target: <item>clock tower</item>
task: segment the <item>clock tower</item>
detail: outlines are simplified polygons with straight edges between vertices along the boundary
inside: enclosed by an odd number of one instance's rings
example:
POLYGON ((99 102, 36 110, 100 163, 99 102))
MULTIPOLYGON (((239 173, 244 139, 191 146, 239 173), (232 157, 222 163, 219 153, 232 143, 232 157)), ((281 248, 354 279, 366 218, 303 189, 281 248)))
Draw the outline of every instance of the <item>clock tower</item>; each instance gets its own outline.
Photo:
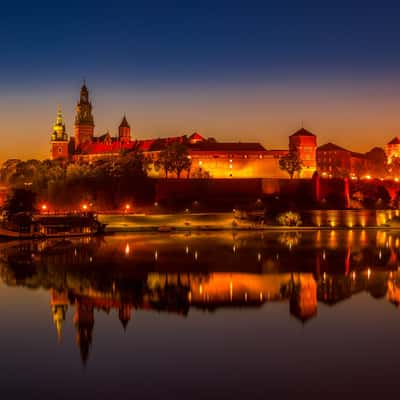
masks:
POLYGON ((82 144, 92 141, 94 133, 94 121, 92 113, 92 105, 89 99, 89 92, 84 82, 81 89, 80 94, 80 99, 76 107, 76 114, 74 127, 75 145, 76 150, 82 144))

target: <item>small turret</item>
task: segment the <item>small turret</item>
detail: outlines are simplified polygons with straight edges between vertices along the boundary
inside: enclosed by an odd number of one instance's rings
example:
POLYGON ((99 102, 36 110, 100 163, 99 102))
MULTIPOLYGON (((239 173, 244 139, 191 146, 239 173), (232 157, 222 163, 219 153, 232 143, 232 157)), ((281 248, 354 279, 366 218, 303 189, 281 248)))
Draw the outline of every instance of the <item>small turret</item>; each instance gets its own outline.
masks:
POLYGON ((53 132, 51 135, 51 157, 54 161, 54 159, 64 159, 68 158, 68 136, 66 132, 66 129, 61 109, 59 106, 57 113, 56 121, 53 127, 53 132))
POLYGON ((131 318, 132 308, 133 307, 129 304, 123 304, 119 309, 118 316, 119 314, 119 319, 122 325, 124 330, 126 330, 127 325, 131 318))
POLYGON ((125 143, 130 142, 131 140, 131 129, 129 124, 127 120, 125 115, 124 115, 121 123, 119 126, 119 141, 125 143))
POLYGON ((68 307, 68 296, 66 292, 62 292, 51 289, 50 292, 50 303, 52 311, 54 326, 55 324, 57 335, 57 339, 58 343, 61 343, 62 337, 62 327, 65 320, 68 307))

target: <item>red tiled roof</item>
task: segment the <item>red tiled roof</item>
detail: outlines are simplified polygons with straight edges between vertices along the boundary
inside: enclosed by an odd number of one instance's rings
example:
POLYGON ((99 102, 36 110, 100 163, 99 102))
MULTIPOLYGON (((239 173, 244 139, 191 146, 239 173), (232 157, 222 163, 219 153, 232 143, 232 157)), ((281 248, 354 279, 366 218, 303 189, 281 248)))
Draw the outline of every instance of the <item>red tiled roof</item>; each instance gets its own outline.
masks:
POLYGON ((388 144, 391 145, 395 145, 400 144, 400 141, 398 137, 396 137, 392 139, 388 144))
POLYGON ((292 136, 315 136, 314 134, 307 130, 303 128, 300 129, 291 135, 292 136))
POLYGON ((337 145, 330 142, 329 143, 322 145, 317 148, 317 151, 343 151, 350 152, 350 151, 337 145))
POLYGON ((197 132, 194 132, 189 138, 189 141, 202 141, 206 140, 197 132))
POLYGON ((107 133, 99 137, 95 137, 92 142, 81 144, 80 149, 81 153, 86 154, 98 154, 117 153, 123 150, 129 150, 136 148, 141 151, 147 152, 150 151, 161 151, 167 146, 173 143, 183 143, 187 144, 190 150, 197 151, 241 152, 265 152, 266 150, 260 143, 246 142, 218 142, 210 140, 204 140, 193 143, 188 142, 187 136, 170 137, 155 139, 150 139, 127 142, 120 142, 117 137, 112 137, 107 133))
POLYGON ((267 151, 260 143, 256 143, 228 142, 211 142, 206 141, 188 145, 190 149, 196 151, 238 151, 267 151))
POLYGON ((125 115, 124 114, 121 124, 120 123, 119 127, 125 127, 130 128, 130 126, 127 120, 125 115))
POLYGON ((123 143, 119 141, 112 141, 109 143, 107 143, 96 141, 89 143, 85 143, 80 146, 80 149, 83 154, 98 154, 117 153, 123 150, 130 150, 135 146, 136 142, 134 141, 126 143, 123 143))

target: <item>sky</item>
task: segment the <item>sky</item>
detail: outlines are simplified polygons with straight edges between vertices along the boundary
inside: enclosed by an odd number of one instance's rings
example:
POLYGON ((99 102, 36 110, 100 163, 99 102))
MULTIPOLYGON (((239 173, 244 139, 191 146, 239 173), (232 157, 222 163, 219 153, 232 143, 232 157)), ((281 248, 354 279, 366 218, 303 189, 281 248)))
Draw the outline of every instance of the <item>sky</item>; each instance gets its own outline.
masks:
POLYGON ((86 78, 94 108, 95 134, 115 133, 125 112, 132 127, 134 137, 141 139, 199 132, 204 136, 229 141, 259 141, 268 149, 286 148, 290 134, 302 125, 318 135, 318 144, 333 142, 356 151, 366 151, 375 146, 383 146, 400 132, 400 3, 385 1, 304 1, 300 0, 262 1, 183 1, 153 0, 143 1, 97 0, 58 2, 20 0, 0 5, 0 161, 9 158, 45 158, 49 156, 49 142, 58 104, 64 110, 68 134, 73 134, 74 109, 82 82, 86 78))

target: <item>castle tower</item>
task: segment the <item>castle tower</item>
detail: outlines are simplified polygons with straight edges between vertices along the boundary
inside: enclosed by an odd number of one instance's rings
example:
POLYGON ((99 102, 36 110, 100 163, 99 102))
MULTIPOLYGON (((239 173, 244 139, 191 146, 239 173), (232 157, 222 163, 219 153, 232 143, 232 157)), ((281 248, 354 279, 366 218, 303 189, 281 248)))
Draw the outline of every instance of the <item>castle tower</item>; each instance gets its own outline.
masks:
POLYGON ((79 347, 82 363, 86 364, 89 354, 90 347, 92 342, 92 338, 94 323, 94 309, 92 304, 88 301, 76 300, 75 304, 74 323, 76 330, 76 342, 79 347))
POLYGON ((68 307, 68 296, 67 292, 62 292, 52 289, 50 291, 50 303, 52 311, 53 319, 54 324, 56 328, 58 342, 61 343, 62 335, 62 327, 65 320, 66 315, 68 307))
POLYGON ((76 107, 76 113, 74 129, 75 141, 75 148, 77 148, 82 144, 86 142, 91 142, 93 137, 94 131, 94 121, 92 113, 92 105, 89 99, 89 92, 84 82, 81 89, 80 94, 80 99, 76 107))
POLYGON ((68 136, 66 132, 66 129, 61 109, 59 107, 57 114, 56 121, 53 127, 53 132, 51 135, 51 157, 54 161, 54 159, 64 159, 68 158, 68 136))
POLYGON ((289 151, 297 155, 298 159, 302 162, 301 178, 311 178, 313 174, 316 170, 316 154, 317 142, 316 135, 303 128, 302 128, 296 132, 289 137, 289 151))
POLYGON ((118 311, 119 319, 122 325, 124 330, 126 330, 127 325, 131 318, 132 310, 132 305, 130 304, 122 304, 118 311))
POLYGON ((393 159, 399 157, 400 157, 400 141, 398 137, 394 137, 388 144, 387 142, 386 148, 387 164, 391 164, 393 159))
POLYGON ((119 141, 123 143, 129 143, 131 140, 131 129, 129 123, 128 124, 125 114, 120 125, 119 126, 119 141))

